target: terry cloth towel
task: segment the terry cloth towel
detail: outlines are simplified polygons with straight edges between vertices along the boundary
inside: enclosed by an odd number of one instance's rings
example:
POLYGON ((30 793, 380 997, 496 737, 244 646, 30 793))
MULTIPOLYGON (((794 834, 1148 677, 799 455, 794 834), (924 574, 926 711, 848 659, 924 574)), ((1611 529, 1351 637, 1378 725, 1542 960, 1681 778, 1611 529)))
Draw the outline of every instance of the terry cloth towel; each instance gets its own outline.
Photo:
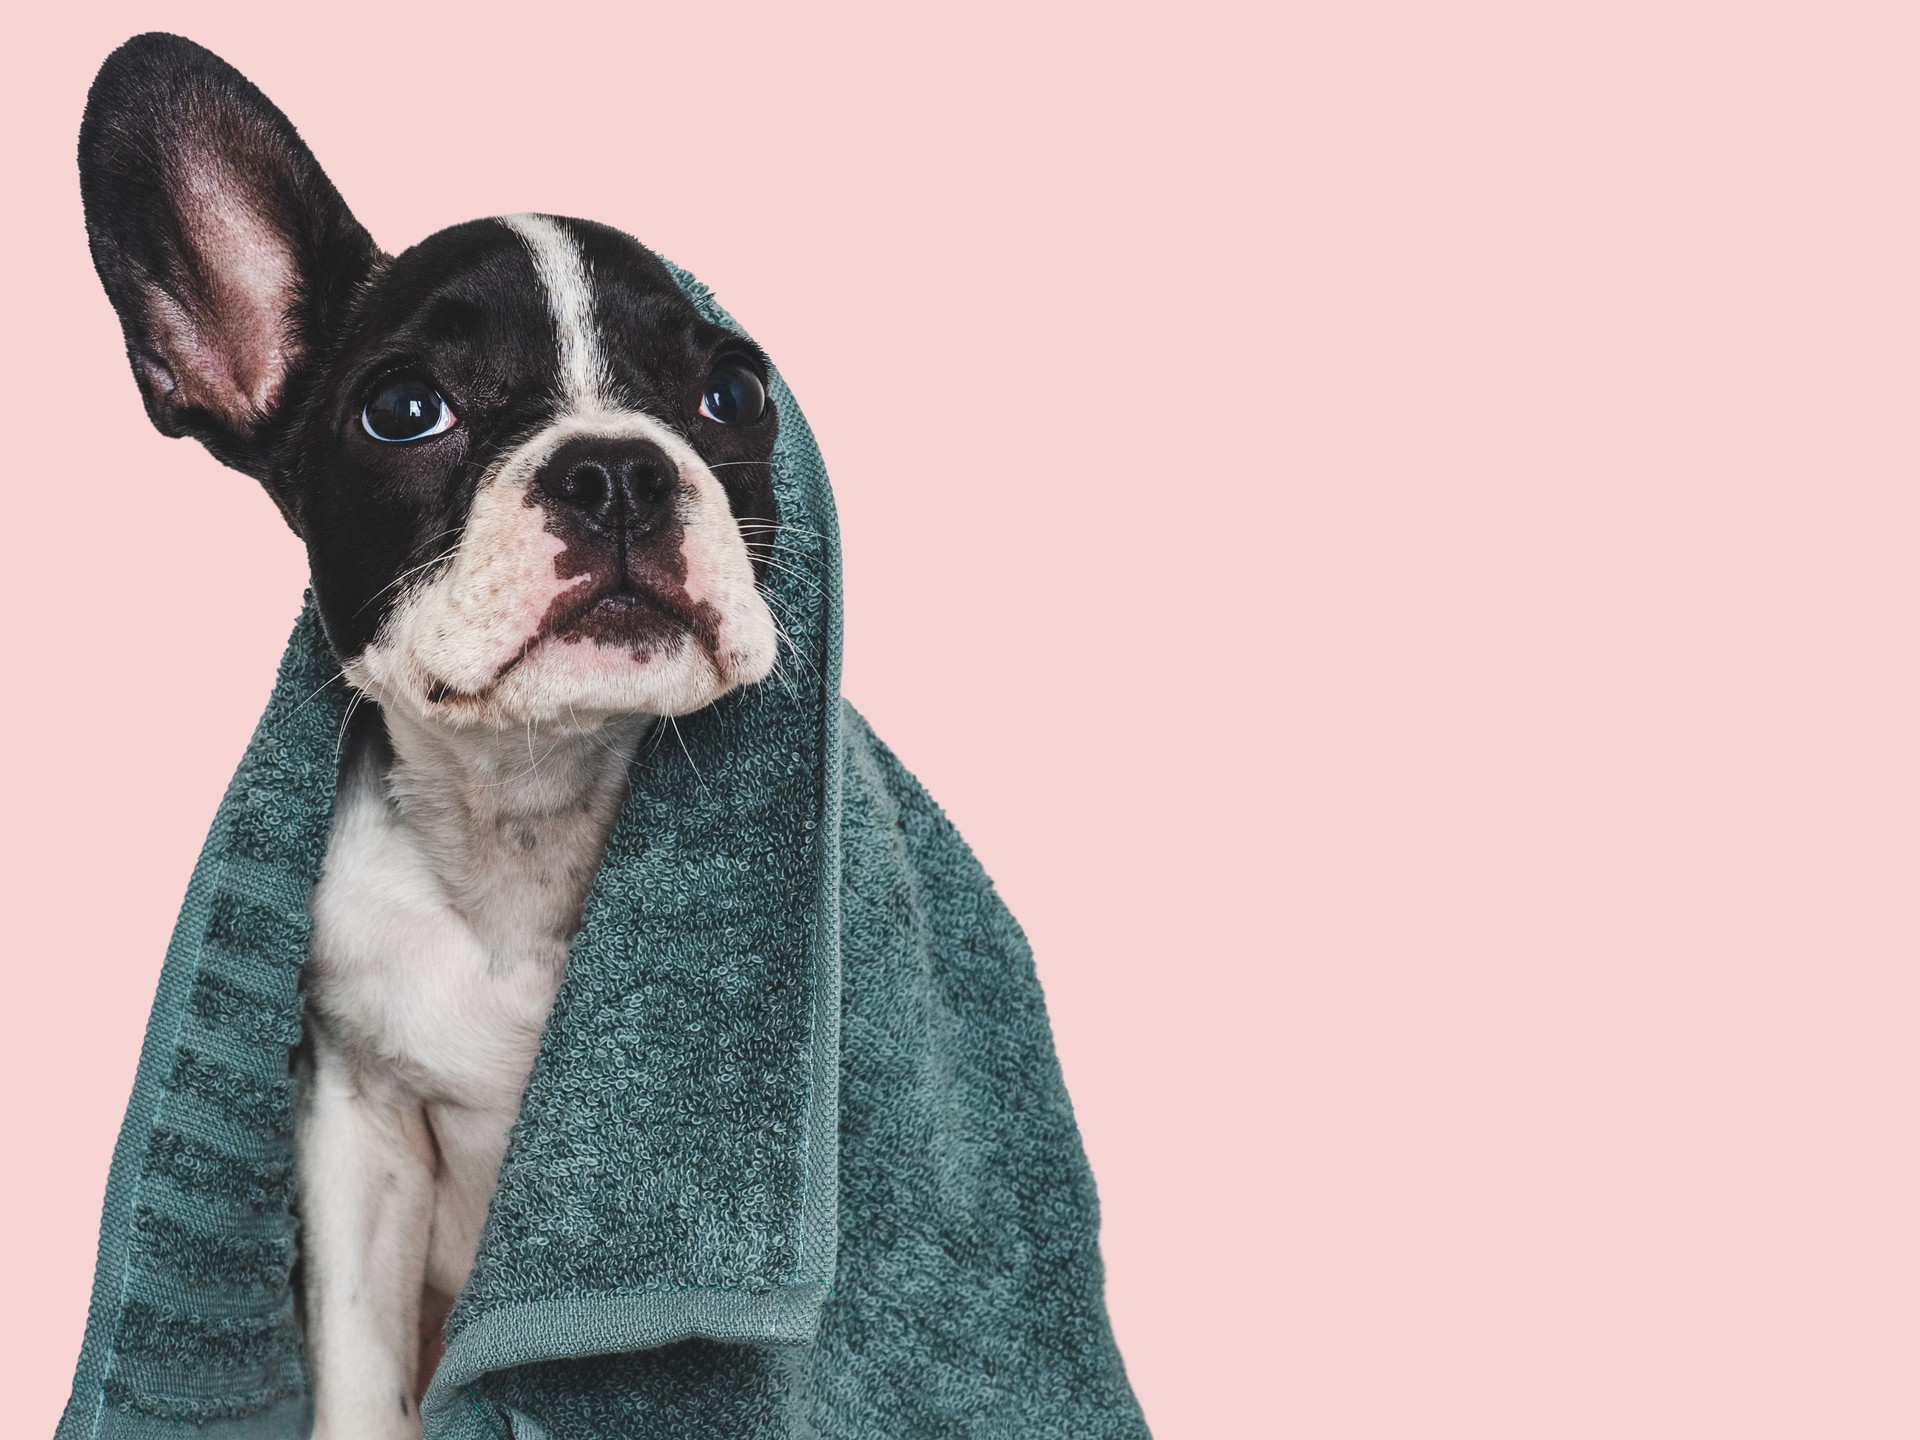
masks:
MULTIPOLYGON (((791 642, 780 675, 679 722, 680 740, 642 747, 533 1069, 470 1280, 448 1320, 446 1353, 422 1407, 426 1435, 451 1440, 695 1440, 1145 1436, 1104 1312, 1095 1199, 1026 942, 965 844, 915 779, 840 698, 839 550, 828 479, 803 416, 777 375, 776 490, 785 527, 766 586, 791 642)), ((88 1328, 58 1440, 308 1436, 312 1409, 296 1311, 298 1226, 289 1058, 302 1030, 299 972, 310 947, 309 899, 328 839, 345 700, 310 600, 293 633, 265 714, 216 815, 171 940, 109 1179, 88 1328)), ((711 319, 734 324, 696 280, 675 275, 711 319)))

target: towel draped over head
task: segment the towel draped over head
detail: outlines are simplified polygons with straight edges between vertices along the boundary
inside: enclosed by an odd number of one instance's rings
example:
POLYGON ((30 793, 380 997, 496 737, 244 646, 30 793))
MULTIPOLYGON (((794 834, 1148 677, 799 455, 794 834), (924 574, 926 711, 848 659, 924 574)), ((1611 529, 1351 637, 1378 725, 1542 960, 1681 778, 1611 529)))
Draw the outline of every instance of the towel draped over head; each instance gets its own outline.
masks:
MULTIPOLYGON (((1146 1435, 1104 1314, 1095 1198, 1025 940, 962 840, 919 784, 840 697, 840 559, 828 478, 803 416, 776 375, 775 487, 783 523, 764 586, 789 642, 775 677, 678 722, 679 737, 639 754, 523 1099, 471 1276, 448 1321, 445 1354, 421 1410, 428 1437, 901 1440, 962 1435, 1099 1440, 1146 1435)), ((109 1177, 88 1330, 58 1440, 307 1437, 313 1413, 299 1327, 291 1053, 301 1037, 300 971, 311 942, 310 897, 328 841, 346 699, 310 599, 293 632, 268 707, 216 814, 173 933, 109 1177)), ((709 319, 734 325, 697 280, 674 273, 709 319)))

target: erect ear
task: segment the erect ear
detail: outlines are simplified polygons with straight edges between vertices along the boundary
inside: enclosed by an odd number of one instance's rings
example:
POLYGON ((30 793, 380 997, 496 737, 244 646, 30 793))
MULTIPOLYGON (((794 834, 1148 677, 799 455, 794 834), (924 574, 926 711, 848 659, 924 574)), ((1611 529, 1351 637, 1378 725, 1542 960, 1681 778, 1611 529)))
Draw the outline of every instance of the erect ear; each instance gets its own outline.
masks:
POLYGON ((296 531, 300 528, 297 499, 270 460, 276 424, 301 368, 334 334, 380 255, 287 119, 260 91, 216 55, 180 37, 155 33, 130 39, 105 61, 90 92, 78 142, 81 189, 92 258, 122 324, 130 361, 153 423, 167 436, 194 435, 220 460, 262 480, 296 531))

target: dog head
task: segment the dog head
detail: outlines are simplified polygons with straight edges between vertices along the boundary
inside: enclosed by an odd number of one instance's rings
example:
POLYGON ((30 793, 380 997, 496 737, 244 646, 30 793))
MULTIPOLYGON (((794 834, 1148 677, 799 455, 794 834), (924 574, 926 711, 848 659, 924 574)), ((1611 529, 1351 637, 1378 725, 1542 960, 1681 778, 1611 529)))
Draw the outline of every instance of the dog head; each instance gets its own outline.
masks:
POLYGON ((164 434, 196 436, 219 460, 258 478, 307 548, 320 617, 350 681, 381 703, 460 727, 683 714, 770 673, 778 633, 757 581, 777 524, 770 465, 777 424, 765 358, 743 337, 702 317, 655 255, 605 225, 524 214, 457 225, 389 258, 354 218, 285 116, 243 77, 208 51, 173 36, 131 40, 107 60, 91 91, 79 141, 82 193, 93 260, 118 314, 150 418, 164 434))

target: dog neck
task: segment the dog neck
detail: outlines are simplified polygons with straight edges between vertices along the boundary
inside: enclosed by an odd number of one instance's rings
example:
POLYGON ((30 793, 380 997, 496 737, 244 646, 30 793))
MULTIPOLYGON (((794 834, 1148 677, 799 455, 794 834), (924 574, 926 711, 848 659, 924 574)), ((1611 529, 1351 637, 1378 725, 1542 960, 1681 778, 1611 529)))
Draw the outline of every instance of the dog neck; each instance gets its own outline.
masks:
POLYGON ((594 728, 515 732, 475 727, 456 729, 393 708, 381 711, 389 757, 383 787, 395 819, 452 906, 503 960, 537 940, 548 944, 571 937, 627 786, 629 765, 652 716, 625 717, 594 728))

